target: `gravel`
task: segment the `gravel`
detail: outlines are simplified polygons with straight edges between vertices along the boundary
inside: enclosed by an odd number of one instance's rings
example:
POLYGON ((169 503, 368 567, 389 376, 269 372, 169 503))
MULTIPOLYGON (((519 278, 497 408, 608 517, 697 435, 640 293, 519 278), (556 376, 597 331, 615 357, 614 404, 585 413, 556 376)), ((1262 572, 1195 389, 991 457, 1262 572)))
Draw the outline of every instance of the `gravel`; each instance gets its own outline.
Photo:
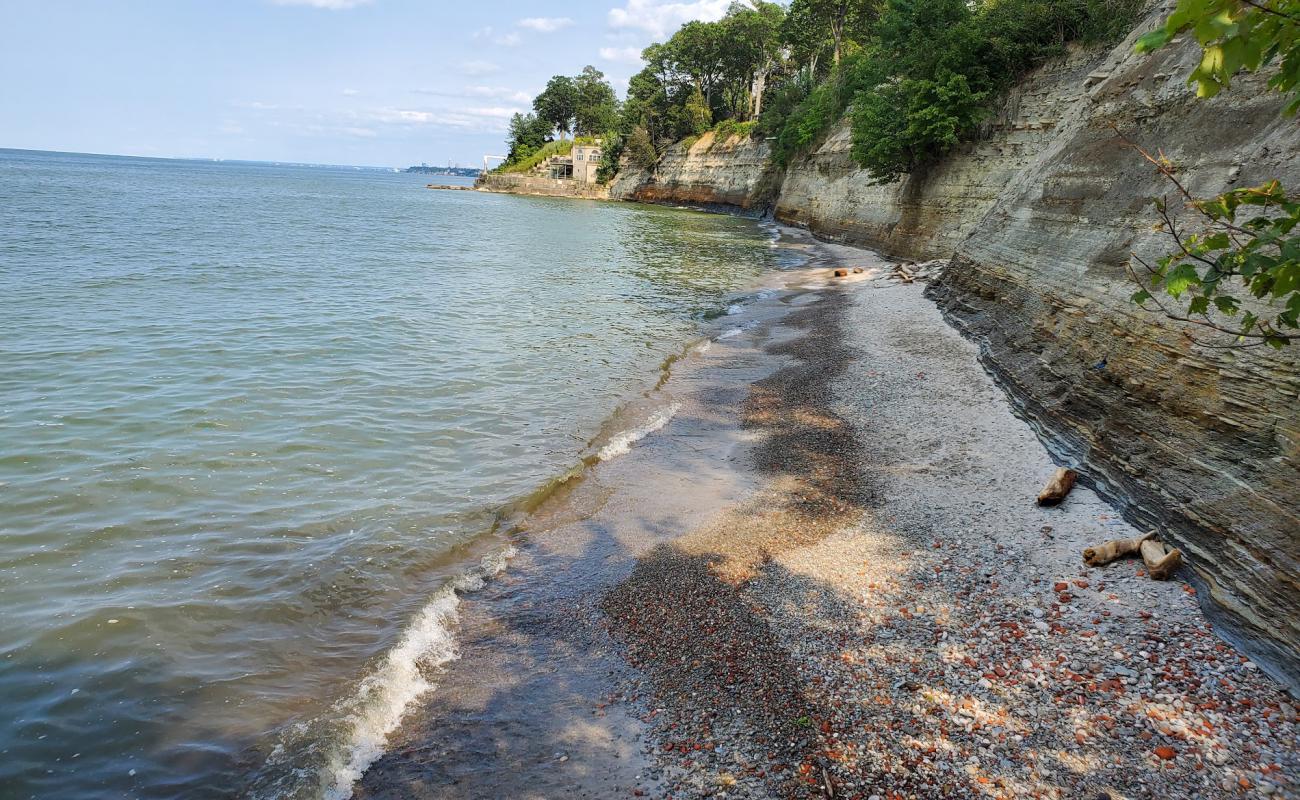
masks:
POLYGON ((1088 569, 1079 554, 1088 544, 1137 534, 1111 508, 1081 487, 1056 509, 1039 509, 1033 499, 1056 465, 978 365, 976 349, 945 324, 917 284, 899 285, 873 255, 826 247, 840 263, 866 266, 866 279, 832 288, 786 321, 803 335, 777 346, 793 365, 755 386, 743 412, 758 441, 753 464, 767 482, 751 499, 647 555, 600 603, 609 631, 636 672, 621 693, 652 732, 647 741, 665 797, 1022 798, 1195 798, 1299 796, 1296 705, 1263 671, 1214 635, 1185 581, 1152 582, 1136 560, 1088 569))

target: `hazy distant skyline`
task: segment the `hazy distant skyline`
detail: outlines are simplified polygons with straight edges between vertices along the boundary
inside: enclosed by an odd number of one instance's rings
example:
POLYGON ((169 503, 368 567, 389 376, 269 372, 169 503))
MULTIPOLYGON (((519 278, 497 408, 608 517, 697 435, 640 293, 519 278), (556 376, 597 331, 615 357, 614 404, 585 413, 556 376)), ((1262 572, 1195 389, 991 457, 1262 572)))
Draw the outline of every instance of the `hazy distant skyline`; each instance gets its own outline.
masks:
POLYGON ((485 153, 501 153, 509 115, 529 109, 531 99, 553 74, 575 74, 587 63, 605 71, 622 97, 628 77, 640 69, 639 51, 689 19, 718 19, 730 0, 584 0, 552 5, 485 0, 470 3, 415 0, 138 0, 118 4, 87 0, 0 0, 5 30, 0 65, 7 79, 0 104, 0 147, 149 156, 242 159, 401 167, 417 163, 478 165, 485 153))

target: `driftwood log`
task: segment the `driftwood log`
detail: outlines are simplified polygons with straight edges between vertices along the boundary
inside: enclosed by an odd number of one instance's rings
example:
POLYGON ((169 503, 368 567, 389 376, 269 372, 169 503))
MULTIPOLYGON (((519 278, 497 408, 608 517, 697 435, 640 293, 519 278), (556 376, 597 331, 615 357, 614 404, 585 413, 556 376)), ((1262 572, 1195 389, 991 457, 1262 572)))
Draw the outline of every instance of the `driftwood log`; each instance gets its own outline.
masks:
POLYGON ((1160 542, 1148 539, 1143 541, 1140 548, 1141 554, 1149 575, 1155 580, 1166 580, 1178 569, 1182 562, 1182 552, 1176 548, 1171 548, 1160 542))
POLYGON ((1037 503, 1041 506, 1055 506, 1060 504, 1070 492, 1076 483, 1078 473, 1071 469, 1061 468, 1056 471, 1052 478, 1038 496, 1037 503))
POLYGON ((1151 539, 1157 534, 1154 530, 1140 536, 1130 539, 1121 539, 1109 541, 1097 546, 1087 548, 1083 550, 1083 559, 1088 566, 1097 567, 1102 566, 1127 555, 1136 555, 1140 553, 1143 543, 1151 539))

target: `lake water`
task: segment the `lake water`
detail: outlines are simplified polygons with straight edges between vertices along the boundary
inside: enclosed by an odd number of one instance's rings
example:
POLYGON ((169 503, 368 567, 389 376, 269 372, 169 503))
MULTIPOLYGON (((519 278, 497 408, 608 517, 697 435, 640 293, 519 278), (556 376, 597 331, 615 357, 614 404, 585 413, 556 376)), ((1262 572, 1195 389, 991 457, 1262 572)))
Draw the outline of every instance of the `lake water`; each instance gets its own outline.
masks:
POLYGON ((0 786, 3 797, 343 797, 453 650, 458 599, 509 562, 511 515, 524 511, 555 481, 600 458, 615 458, 672 412, 653 398, 662 367, 737 304, 758 274, 797 262, 758 222, 679 210, 423 189, 432 178, 375 170, 138 159, 0 150, 0 786))

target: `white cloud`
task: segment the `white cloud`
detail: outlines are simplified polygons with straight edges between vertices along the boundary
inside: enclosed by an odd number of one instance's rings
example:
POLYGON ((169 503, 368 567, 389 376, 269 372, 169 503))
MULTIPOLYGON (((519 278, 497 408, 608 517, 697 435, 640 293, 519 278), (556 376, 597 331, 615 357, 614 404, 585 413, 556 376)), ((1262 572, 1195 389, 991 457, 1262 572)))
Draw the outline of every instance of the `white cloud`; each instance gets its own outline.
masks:
POLYGON ((471 36, 476 40, 487 40, 498 45, 510 47, 516 46, 521 43, 522 39, 521 35, 516 32, 510 32, 503 34, 497 34, 495 30, 492 26, 486 26, 474 32, 471 36))
POLYGON ((531 104, 534 94, 519 90, 500 86, 474 85, 454 90, 444 89, 417 88, 410 91, 415 94, 455 98, 459 99, 482 98, 506 101, 512 103, 531 104))
POLYGON ((664 2, 660 0, 626 0, 624 7, 611 9, 608 14, 609 26, 618 29, 629 29, 642 31, 657 39, 665 38, 686 22, 693 20, 715 21, 723 17, 732 0, 696 0, 692 2, 664 2))
POLYGON ((599 51, 600 57, 607 61, 634 63, 639 63, 641 59, 642 48, 632 47, 602 47, 599 51))
POLYGON ((464 92, 466 96, 506 100, 517 103, 531 103, 533 98, 529 93, 504 87, 480 86, 467 87, 464 92))
POLYGON ((463 62, 460 66, 460 71, 464 74, 471 76, 480 76, 497 72, 501 69, 497 64, 483 60, 472 60, 463 62))
POLYGON ((400 126, 432 126, 491 132, 497 132, 505 129, 505 123, 513 114, 521 112, 519 108, 500 106, 482 107, 458 107, 449 109, 423 110, 384 108, 373 110, 365 115, 364 121, 378 124, 400 126))
POLYGON ((530 29, 542 33, 551 33, 573 25, 575 21, 569 18, 557 18, 536 17, 532 18, 525 18, 518 20, 517 25, 520 27, 530 29))
POLYGON ((341 91, 342 96, 352 97, 357 96, 360 94, 359 90, 350 88, 346 88, 341 91))
POLYGON ((317 8, 335 10, 348 9, 369 4, 374 0, 271 0, 275 5, 286 5, 307 6, 317 8))

